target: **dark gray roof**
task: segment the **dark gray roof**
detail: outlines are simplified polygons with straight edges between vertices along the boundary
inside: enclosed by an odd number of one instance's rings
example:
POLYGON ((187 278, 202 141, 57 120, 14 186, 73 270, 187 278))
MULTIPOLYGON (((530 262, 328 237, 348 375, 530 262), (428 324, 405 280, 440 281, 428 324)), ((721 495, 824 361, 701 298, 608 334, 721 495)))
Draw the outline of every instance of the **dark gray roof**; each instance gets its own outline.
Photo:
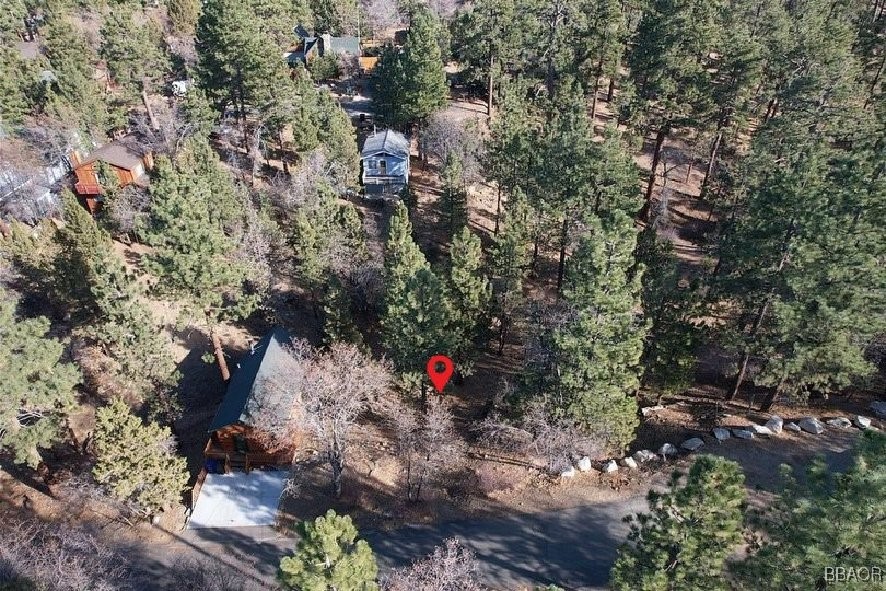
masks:
POLYGON ((210 432, 238 423, 251 425, 251 419, 259 414, 259 410, 267 408, 291 408, 291 404, 281 398, 295 394, 286 392, 281 388, 270 387, 274 376, 281 372, 287 353, 285 349, 292 341, 291 337, 285 329, 276 327, 259 341, 240 361, 230 380, 225 396, 209 428, 210 432))
POLYGON ((369 157, 381 153, 385 153, 405 158, 409 157, 410 144, 408 139, 398 132, 391 130, 384 130, 373 134, 366 138, 361 154, 363 158, 369 157))

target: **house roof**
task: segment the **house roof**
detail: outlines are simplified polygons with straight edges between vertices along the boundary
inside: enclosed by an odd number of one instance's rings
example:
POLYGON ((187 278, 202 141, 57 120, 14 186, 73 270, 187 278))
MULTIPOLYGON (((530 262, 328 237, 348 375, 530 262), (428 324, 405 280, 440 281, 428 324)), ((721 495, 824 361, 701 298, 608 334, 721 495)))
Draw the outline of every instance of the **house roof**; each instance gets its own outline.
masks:
POLYGON ((90 153, 86 158, 81 161, 80 166, 100 161, 105 162, 114 166, 125 169, 130 170, 143 163, 142 155, 136 148, 133 143, 122 140, 117 140, 104 145, 90 153))
POLYGON ((409 158, 410 145, 409 141, 404 135, 392 130, 384 130, 375 133, 366 138, 361 153, 362 158, 373 156, 381 153, 385 153, 405 158, 409 158))
POLYGON ((329 51, 340 54, 350 54, 356 56, 361 56, 360 38, 351 36, 335 37, 324 35, 324 52, 329 51))
POLYGON ((292 406, 283 398, 293 395, 282 388, 270 387, 270 381, 281 372, 287 354, 285 348, 292 340, 288 332, 280 327, 276 327, 251 348, 249 352, 241 358, 231 378, 224 398, 209 428, 209 433, 237 423, 253 426, 251 421, 258 416, 261 409, 272 407, 292 406))

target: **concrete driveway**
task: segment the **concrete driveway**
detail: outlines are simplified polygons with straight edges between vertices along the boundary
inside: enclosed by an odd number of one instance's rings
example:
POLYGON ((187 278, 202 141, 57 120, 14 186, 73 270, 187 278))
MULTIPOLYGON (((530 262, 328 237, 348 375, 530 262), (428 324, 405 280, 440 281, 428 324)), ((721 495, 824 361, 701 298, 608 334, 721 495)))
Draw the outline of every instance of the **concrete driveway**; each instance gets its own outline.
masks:
POLYGON ((237 472, 226 474, 208 474, 200 490, 196 505, 188 523, 187 529, 230 527, 269 526, 276 524, 278 506, 289 472, 253 471, 248 474, 237 472))

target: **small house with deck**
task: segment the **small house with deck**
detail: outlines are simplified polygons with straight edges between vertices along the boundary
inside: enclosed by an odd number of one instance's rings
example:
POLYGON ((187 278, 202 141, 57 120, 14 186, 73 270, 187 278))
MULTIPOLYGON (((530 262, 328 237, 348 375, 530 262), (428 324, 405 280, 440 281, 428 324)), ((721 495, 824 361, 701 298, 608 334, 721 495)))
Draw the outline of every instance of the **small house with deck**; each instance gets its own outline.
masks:
POLYGON ((294 411, 297 393, 283 384, 288 353, 286 349, 293 339, 284 328, 276 327, 259 341, 241 358, 232 375, 224 397, 209 427, 210 438, 205 448, 206 467, 209 472, 249 471, 256 468, 288 467, 291 463, 295 442, 282 444, 271 435, 275 428, 289 421, 294 411))
POLYGON ((99 175, 99 163, 105 163, 113 172, 117 185, 121 188, 132 184, 147 187, 149 179, 147 172, 153 167, 153 158, 150 152, 144 152, 128 137, 103 145, 84 158, 76 151, 71 154, 71 166, 76 177, 74 192, 84 200, 89 210, 94 213, 98 210, 103 199, 104 190, 99 175))
POLYGON ((362 171, 361 178, 367 196, 396 196, 408 185, 409 175, 409 168, 410 142, 404 135, 392 130, 383 130, 371 134, 364 142, 361 154, 362 171))

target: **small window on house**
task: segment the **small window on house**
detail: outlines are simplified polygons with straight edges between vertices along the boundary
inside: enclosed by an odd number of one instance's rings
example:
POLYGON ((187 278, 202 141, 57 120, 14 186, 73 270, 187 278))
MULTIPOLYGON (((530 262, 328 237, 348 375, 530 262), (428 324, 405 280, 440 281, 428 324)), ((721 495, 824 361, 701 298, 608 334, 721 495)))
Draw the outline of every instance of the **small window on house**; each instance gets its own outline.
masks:
POLYGON ((387 175, 387 164, 385 160, 380 160, 379 163, 379 170, 381 175, 387 175))

